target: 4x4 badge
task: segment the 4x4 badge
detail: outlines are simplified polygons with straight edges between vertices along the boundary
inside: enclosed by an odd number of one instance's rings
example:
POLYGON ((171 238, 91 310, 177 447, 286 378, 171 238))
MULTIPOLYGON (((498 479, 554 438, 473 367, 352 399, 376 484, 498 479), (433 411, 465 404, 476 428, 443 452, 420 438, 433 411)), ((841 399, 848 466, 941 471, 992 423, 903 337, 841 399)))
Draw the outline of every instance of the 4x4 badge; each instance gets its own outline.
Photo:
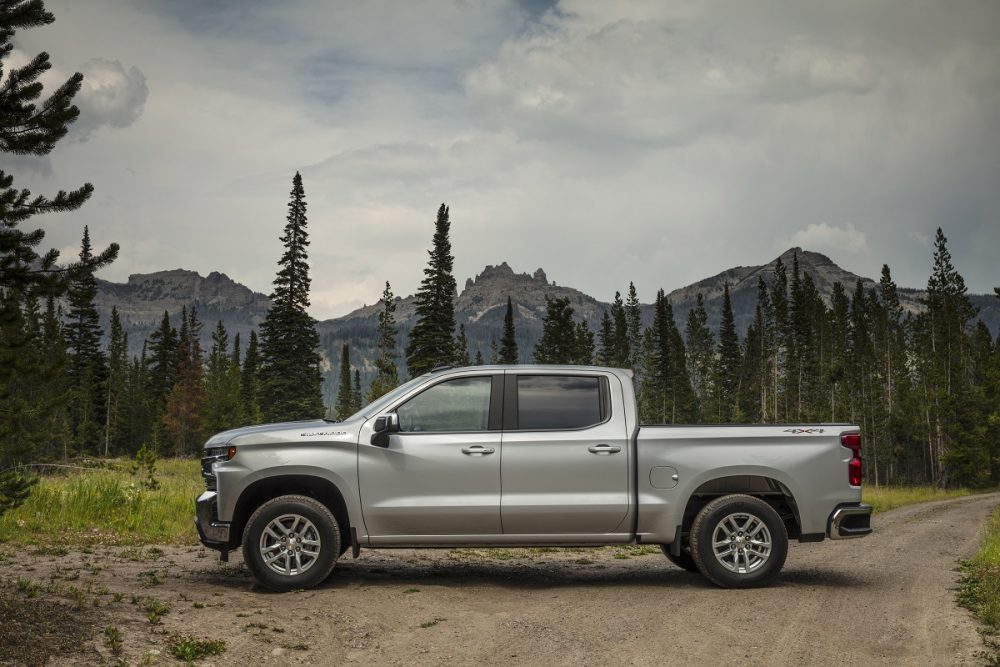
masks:
POLYGON ((790 428, 783 431, 785 432, 795 434, 820 434, 824 433, 824 429, 820 428, 790 428))

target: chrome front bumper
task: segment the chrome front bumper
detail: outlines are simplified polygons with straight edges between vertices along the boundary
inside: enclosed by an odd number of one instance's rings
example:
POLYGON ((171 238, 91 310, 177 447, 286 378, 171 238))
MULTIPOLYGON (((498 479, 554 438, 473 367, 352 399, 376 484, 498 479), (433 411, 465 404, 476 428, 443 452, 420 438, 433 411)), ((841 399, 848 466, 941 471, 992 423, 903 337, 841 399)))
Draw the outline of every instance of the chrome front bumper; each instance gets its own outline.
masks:
POLYGON ((872 532, 871 522, 872 506, 860 503, 853 505, 841 506, 835 509, 828 520, 828 536, 832 539, 848 539, 866 536, 872 532))
POLYGON ((196 515, 195 522, 199 535, 200 541, 207 547, 220 550, 230 549, 230 523, 219 521, 217 517, 217 493, 213 491, 206 491, 200 495, 196 501, 196 515))

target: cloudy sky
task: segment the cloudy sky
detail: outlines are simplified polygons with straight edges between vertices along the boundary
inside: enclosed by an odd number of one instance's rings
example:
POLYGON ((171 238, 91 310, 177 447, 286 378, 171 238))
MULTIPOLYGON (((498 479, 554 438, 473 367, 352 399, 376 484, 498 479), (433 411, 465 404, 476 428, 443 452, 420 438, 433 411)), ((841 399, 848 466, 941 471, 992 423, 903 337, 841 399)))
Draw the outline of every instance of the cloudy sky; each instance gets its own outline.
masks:
POLYGON ((417 2, 46 0, 57 22, 17 34, 12 64, 45 50, 53 56, 53 85, 77 70, 86 75, 73 134, 47 158, 10 163, 17 185, 48 193, 93 182, 94 199, 76 213, 42 219, 49 244, 74 255, 85 223, 97 245, 117 240, 122 255, 101 277, 124 281, 130 273, 182 267, 203 273, 219 270, 258 291, 270 291, 292 175, 301 170, 309 206, 314 316, 330 318, 376 300, 386 279, 404 296, 418 287, 439 203, 450 204, 457 281, 505 260, 518 272, 544 267, 550 279, 608 300, 633 279, 643 301, 736 265, 762 264, 794 244, 827 254, 844 268, 875 278, 887 262, 902 286, 926 285, 935 227, 944 227, 955 262, 973 291, 985 293, 1000 282, 1000 10, 999 2, 716 2, 492 0, 417 2))

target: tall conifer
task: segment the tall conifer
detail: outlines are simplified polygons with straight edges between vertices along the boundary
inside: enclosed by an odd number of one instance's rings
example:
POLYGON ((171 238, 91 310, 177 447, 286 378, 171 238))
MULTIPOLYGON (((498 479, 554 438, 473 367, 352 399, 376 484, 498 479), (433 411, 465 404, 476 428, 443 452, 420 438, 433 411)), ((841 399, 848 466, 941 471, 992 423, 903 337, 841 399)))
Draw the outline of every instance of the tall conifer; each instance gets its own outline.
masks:
POLYGON ((163 419, 166 435, 175 456, 187 456, 195 453, 204 440, 204 424, 203 413, 205 402, 205 394, 203 364, 203 354, 200 342, 201 323, 198 319, 196 306, 192 305, 191 311, 182 308, 182 323, 179 336, 177 369, 174 384, 167 397, 163 419))
POLYGON ((469 366, 470 362, 467 337, 464 323, 459 325, 459 331, 455 341, 455 359, 454 364, 457 366, 469 366))
POLYGON ((242 414, 246 422, 253 424, 260 423, 263 419, 259 401, 259 365, 260 361, 258 336, 255 330, 251 330, 249 340, 240 373, 240 395, 242 407, 242 414))
POLYGON ((67 314, 66 335, 70 356, 70 365, 68 371, 71 395, 71 423, 75 446, 78 453, 98 454, 104 430, 105 412, 104 390, 107 372, 106 360, 100 346, 103 333, 95 303, 97 288, 92 266, 93 257, 88 227, 84 227, 79 267, 71 273, 67 294, 69 309, 67 314))
POLYGON ((697 293, 695 307, 689 311, 685 327, 685 335, 687 342, 687 366, 693 390, 698 400, 703 419, 707 421, 716 421, 718 417, 717 411, 713 411, 710 404, 714 392, 715 354, 715 340, 708 326, 708 316, 705 308, 703 294, 697 293))
POLYGON ((729 286, 727 282, 724 286, 724 296, 721 323, 719 333, 717 377, 716 386, 718 405, 718 422, 725 423, 737 421, 739 417, 738 402, 739 377, 741 361, 741 354, 730 297, 729 286))
POLYGON ((543 319, 542 326, 542 335, 532 355, 536 364, 557 364, 562 365, 578 363, 581 353, 581 341, 573 317, 574 312, 568 298, 550 298, 546 296, 546 314, 543 319))
MULTIPOLYGON (((93 271, 113 261, 119 251, 116 243, 89 259, 87 268, 76 264, 58 267, 59 251, 38 252, 46 232, 40 228, 26 230, 21 226, 35 215, 76 210, 92 195, 93 187, 88 183, 71 192, 59 191, 54 197, 32 196, 29 190, 15 187, 13 175, 6 170, 14 162, 3 157, 0 170, 0 406, 0 481, 0 514, 20 504, 27 496, 32 482, 12 466, 29 461, 37 452, 25 446, 24 418, 33 413, 46 413, 50 418, 59 419, 51 409, 53 396, 47 393, 25 394, 27 387, 45 376, 52 377, 52 361, 38 354, 40 329, 24 328, 22 306, 32 309, 39 298, 63 296, 66 292, 68 275, 77 270, 93 271)), ((40 0, 0 3, 0 130, 0 154, 22 156, 22 160, 49 154, 80 113, 72 103, 84 77, 77 72, 45 99, 41 79, 51 67, 48 54, 43 52, 4 72, 5 61, 11 54, 16 31, 49 24, 55 19, 40 0)), ((74 414, 79 418, 81 411, 80 383, 74 384, 74 414)), ((95 443, 99 434, 95 428, 86 433, 95 443)))
POLYGON ((353 407, 354 401, 353 397, 352 378, 350 358, 350 349, 348 343, 343 343, 341 351, 338 388, 334 406, 334 415, 336 420, 343 420, 353 414, 353 407))
POLYGON ((397 334, 394 314, 396 306, 389 282, 387 280, 382 296, 382 309, 378 316, 378 341, 377 356, 375 361, 376 373, 369 389, 368 400, 370 403, 394 388, 399 384, 398 372, 396 362, 396 338, 397 334))
POLYGON ((629 366, 636 374, 637 380, 641 380, 640 363, 642 338, 641 309, 634 283, 630 281, 627 296, 624 307, 629 350, 629 366))
POLYGON ((324 412, 321 390, 319 340, 314 321, 308 313, 310 284, 308 257, 307 207, 301 175, 296 171, 293 181, 284 233, 280 239, 284 247, 271 296, 272 306, 261 326, 260 406, 267 421, 287 421, 321 417, 324 412))
POLYGON ((110 330, 109 334, 110 338, 107 349, 108 370, 105 388, 105 419, 103 445, 104 457, 109 456, 113 448, 117 451, 123 443, 122 434, 126 411, 124 396, 126 389, 129 367, 128 352, 128 337, 122 326, 117 308, 113 306, 111 315, 110 330))
POLYGON ((508 295, 503 329, 498 356, 496 363, 510 365, 517 364, 519 360, 518 348, 516 338, 512 304, 511 297, 508 295))
POLYGON ((407 367, 412 378, 439 366, 454 364, 455 355, 455 331, 454 300, 456 284, 453 274, 453 257, 451 253, 449 208, 442 203, 438 211, 428 265, 424 270, 425 276, 415 298, 417 321, 410 333, 406 349, 407 367))

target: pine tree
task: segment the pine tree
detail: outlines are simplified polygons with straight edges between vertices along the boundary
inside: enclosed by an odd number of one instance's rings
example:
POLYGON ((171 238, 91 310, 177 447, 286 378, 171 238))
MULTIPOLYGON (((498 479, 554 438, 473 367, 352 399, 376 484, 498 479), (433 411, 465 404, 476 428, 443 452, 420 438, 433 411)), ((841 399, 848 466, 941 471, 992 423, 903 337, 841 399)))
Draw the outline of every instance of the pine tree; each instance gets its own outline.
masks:
POLYGON ((715 343, 713 335, 707 324, 708 316, 704 306, 703 294, 697 293, 695 307, 689 311, 685 327, 685 335, 687 342, 687 364, 693 390, 700 406, 702 419, 708 421, 717 421, 719 417, 718 410, 713 410, 711 397, 714 393, 715 355, 715 343))
POLYGON ((417 321, 411 331, 406 348, 406 355, 408 370, 411 376, 415 377, 442 365, 451 365, 455 357, 454 340, 453 335, 455 330, 454 299, 456 284, 453 274, 453 257, 451 253, 449 208, 443 203, 438 211, 432 248, 429 252, 428 266, 424 270, 425 276, 415 298, 417 321))
POLYGON ((513 365, 518 363, 519 359, 518 346, 517 346, 512 304, 511 297, 507 297, 507 306, 504 320, 503 333, 501 339, 498 357, 495 363, 507 365, 513 365))
POLYGON ((193 305, 190 312, 182 308, 182 325, 180 330, 178 348, 178 361, 175 382, 167 398, 163 420, 167 438, 175 456, 186 456, 194 453, 203 441, 204 431, 204 423, 202 413, 205 402, 205 391, 203 373, 203 357, 200 341, 201 324, 197 317, 197 309, 193 305))
POLYGON ((643 346, 643 379, 640 389, 640 419, 646 423, 681 423, 697 421, 698 412, 697 401, 687 373, 684 344, 674 320, 672 306, 661 288, 657 293, 654 305, 654 317, 652 326, 645 332, 643 346))
POLYGON ((324 414, 321 390, 320 356, 318 352, 319 340, 314 321, 308 313, 310 283, 307 249, 309 243, 307 229, 306 203, 301 175, 295 172, 284 233, 280 239, 284 247, 271 296, 272 306, 261 326, 260 406, 267 421, 284 421, 314 418, 324 414))
MULTIPOLYGON (((205 377, 205 394, 204 421, 206 437, 239 426, 243 421, 240 385, 238 347, 234 346, 231 354, 228 333, 220 319, 212 335, 212 348, 209 354, 205 377)), ((235 344, 238 345, 238 333, 235 344)))
POLYGON ((147 357, 147 344, 144 342, 140 355, 133 357, 129 369, 124 396, 126 407, 125 411, 124 440, 125 453, 134 454, 139 444, 152 441, 154 413, 150 398, 151 392, 149 388, 149 369, 147 357))
MULTIPOLYGON (((39 101, 44 88, 39 80, 51 67, 48 53, 40 53, 23 66, 12 69, 2 77, 3 61, 12 53, 14 36, 17 30, 50 24, 55 20, 40 0, 28 2, 5 2, 0 5, 0 76, 4 79, 0 92, 0 153, 28 156, 48 155, 80 114, 72 101, 82 85, 83 77, 79 72, 73 75, 45 100, 39 101)), ((57 267, 58 251, 53 249, 40 256, 36 250, 46 235, 43 229, 24 231, 19 226, 36 215, 76 210, 92 195, 93 186, 88 183, 71 192, 60 191, 52 198, 40 195, 32 197, 30 191, 13 187, 13 176, 0 168, 0 284, 4 290, 24 295, 35 288, 58 297, 66 291, 68 275, 81 267, 76 264, 57 267)), ((89 270, 93 271, 112 262, 118 253, 118 244, 112 244, 103 252, 90 258, 89 270)))
POLYGON ((829 411, 827 419, 832 422, 842 421, 849 405, 848 386, 849 388, 848 375, 850 368, 850 302, 841 282, 835 282, 832 287, 831 306, 828 316, 830 333, 830 352, 826 375, 829 391, 829 411))
POLYGON ((335 420, 343 420, 350 416, 354 413, 353 407, 353 394, 349 344, 343 343, 340 361, 338 389, 334 409, 335 420))
POLYGON ((581 347, 577 329, 573 319, 574 312, 568 298, 553 298, 546 297, 546 313, 542 323, 543 333, 533 353, 534 362, 540 364, 557 364, 561 365, 576 364, 581 354, 581 347))
POLYGON ((178 335, 176 329, 172 326, 168 312, 164 311, 159 327, 150 335, 149 344, 149 400, 155 414, 161 414, 168 394, 174 383, 178 358, 178 335))
POLYGON ((105 412, 104 388, 107 376, 106 360, 100 346, 103 333, 95 303, 97 288, 92 266, 92 256, 89 231, 85 226, 81 247, 79 268, 71 274, 67 294, 69 309, 65 333, 70 354, 70 365, 68 371, 71 395, 71 422, 75 448, 78 453, 98 454, 104 428, 105 412))
POLYGON ((788 285, 786 268, 779 256, 774 269, 774 280, 771 286, 770 297, 771 310, 770 308, 771 321, 769 346, 772 352, 771 384, 770 391, 772 401, 771 412, 771 421, 780 422, 789 420, 787 377, 787 362, 789 349, 788 285))
POLYGON ((609 364, 614 367, 621 368, 630 368, 632 357, 629 345, 629 328, 625 309, 620 292, 616 292, 611 308, 611 318, 613 326, 612 333, 612 344, 609 354, 609 364))
POLYGON ((580 365, 592 365, 594 362, 595 350, 595 338, 586 321, 582 320, 575 324, 575 347, 574 358, 572 363, 580 365))
POLYGON ((394 315, 396 306, 389 282, 386 282, 382 297, 383 308, 378 317, 378 346, 377 357, 375 361, 376 373, 369 389, 368 398, 369 403, 395 388, 399 383, 398 372, 396 364, 396 325, 394 315))
POLYGON ((599 346, 597 354, 598 363, 602 366, 613 366, 616 358, 614 335, 614 326, 611 317, 606 309, 602 315, 601 326, 597 336, 599 346))
POLYGON ((104 435, 104 456, 109 457, 113 446, 117 453, 124 444, 122 433, 126 412, 124 393, 126 389, 129 367, 128 352, 128 337, 122 326, 117 309, 113 305, 110 326, 110 338, 107 349, 108 371, 104 392, 106 397, 104 435))
POLYGON ((738 398, 741 354, 730 297, 728 281, 724 286, 724 296, 719 335, 716 389, 718 404, 718 422, 723 423, 739 422, 738 398))
POLYGON ((359 370, 355 369, 354 374, 354 383, 351 398, 351 408, 352 414, 360 410, 363 404, 363 396, 361 378, 359 370))
POLYGON ((624 308, 629 351, 629 367, 635 372, 637 381, 641 381, 640 364, 642 338, 641 309, 634 283, 630 281, 629 288, 624 308))
POLYGON ((459 366, 466 366, 470 365, 470 361, 468 347, 468 340, 466 334, 464 322, 459 325, 459 332, 455 340, 455 356, 454 365, 459 366))
MULTIPOLYGON (((45 237, 44 229, 24 230, 21 226, 35 215, 76 210, 90 197, 93 187, 88 183, 73 192, 60 191, 54 197, 32 196, 29 190, 15 188, 13 175, 0 168, 0 405, 4 406, 0 411, 0 514, 23 501, 31 486, 30 480, 10 467, 30 460, 36 453, 23 428, 26 419, 42 414, 61 398, 40 391, 30 396, 23 392, 43 377, 52 377, 52 361, 37 354, 41 329, 32 330, 25 326, 22 307, 34 308, 39 298, 59 297, 66 293, 69 274, 85 268, 91 272, 113 261, 119 249, 114 243, 103 252, 91 257, 87 268, 76 264, 57 267, 59 253, 54 248, 40 255, 37 249, 45 237)), ((42 1, 0 3, 0 135, 0 153, 27 156, 48 155, 80 113, 71 101, 80 89, 83 77, 77 72, 46 99, 40 99, 44 89, 39 79, 51 68, 48 54, 42 53, 30 59, 25 65, 3 72, 4 61, 11 55, 16 30, 51 24, 55 17, 45 9, 42 1)), ((0 163, 5 167, 11 162, 3 159, 0 163)))
POLYGON ((54 297, 50 294, 46 299, 46 309, 42 319, 41 332, 38 349, 40 357, 43 361, 33 371, 42 383, 38 393, 37 409, 44 417, 39 436, 42 445, 37 453, 43 460, 52 460, 60 456, 66 461, 68 457, 70 442, 69 390, 66 372, 69 365, 68 352, 62 322, 61 309, 57 308, 54 297))
POLYGON ((928 386, 930 437, 937 466, 937 480, 943 485, 960 485, 981 486, 985 484, 990 468, 984 445, 976 430, 962 427, 973 421, 969 414, 971 396, 969 384, 969 357, 966 330, 977 311, 967 296, 965 282, 953 265, 943 231, 939 227, 936 233, 932 272, 927 287, 925 326, 929 350, 924 351, 929 360, 925 381, 928 386))
POLYGON ((246 422, 253 424, 260 423, 263 419, 262 413, 259 402, 259 345, 256 331, 251 330, 250 337, 240 374, 240 393, 242 413, 246 422))
POLYGON ((774 414, 772 410, 775 403, 771 395, 774 348, 774 318, 767 284, 762 277, 758 275, 757 296, 753 326, 756 333, 753 346, 748 348, 748 354, 753 354, 756 358, 752 365, 758 371, 753 381, 755 385, 755 402, 759 422, 765 423, 772 419, 774 414))

